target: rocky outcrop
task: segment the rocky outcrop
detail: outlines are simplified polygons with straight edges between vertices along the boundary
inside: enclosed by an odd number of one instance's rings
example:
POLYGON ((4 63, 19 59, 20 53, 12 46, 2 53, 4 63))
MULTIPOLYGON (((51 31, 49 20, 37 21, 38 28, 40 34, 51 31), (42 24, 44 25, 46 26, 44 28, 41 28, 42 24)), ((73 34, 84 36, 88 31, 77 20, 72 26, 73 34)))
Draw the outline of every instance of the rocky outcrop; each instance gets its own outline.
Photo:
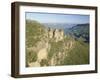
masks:
POLYGON ((27 53, 25 54, 29 55, 25 57, 27 57, 27 66, 30 67, 34 67, 38 66, 36 67, 43 66, 52 66, 61 65, 64 59, 67 55, 67 51, 72 48, 73 44, 73 40, 72 42, 67 40, 64 34, 64 30, 62 29, 46 28, 42 25, 37 23, 38 22, 30 23, 32 22, 27 22, 27 27, 26 31, 27 29, 26 37, 27 41, 26 39, 27 46, 26 44, 26 51, 27 53), (31 25, 29 24, 33 24, 33 26, 31 25))
POLYGON ((74 44, 73 41, 65 41, 63 40, 67 37, 64 36, 64 31, 60 29, 55 29, 49 28, 47 29, 46 27, 45 32, 45 34, 43 34, 40 40, 41 41, 38 41, 36 45, 32 47, 26 49, 31 50, 33 50, 36 54, 37 52, 37 60, 34 62, 29 63, 29 66, 32 67, 32 65, 35 66, 45 66, 49 65, 52 66, 59 65, 63 62, 64 58, 68 55, 66 54, 68 50, 72 48, 73 44, 74 44), (49 54, 51 54, 54 55, 49 59, 48 56, 49 58, 49 54), (54 47, 53 51, 54 50, 52 53, 49 53, 51 51, 49 50, 53 50, 50 48, 53 48, 54 47), (55 48, 52 44, 53 41, 53 43, 55 46, 55 48), (56 52, 54 51, 57 50, 56 52))
POLYGON ((49 39, 54 39, 55 43, 56 42, 60 41, 64 39, 64 31, 61 29, 55 29, 49 28, 48 30, 48 34, 47 32, 48 36, 49 39))

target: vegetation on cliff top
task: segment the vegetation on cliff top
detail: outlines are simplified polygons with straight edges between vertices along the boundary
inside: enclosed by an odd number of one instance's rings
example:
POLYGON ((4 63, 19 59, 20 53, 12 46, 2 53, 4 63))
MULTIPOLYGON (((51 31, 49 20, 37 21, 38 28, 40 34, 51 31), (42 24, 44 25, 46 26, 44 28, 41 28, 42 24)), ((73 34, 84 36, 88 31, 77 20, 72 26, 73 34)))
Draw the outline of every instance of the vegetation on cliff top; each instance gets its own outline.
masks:
MULTIPOLYGON (((85 43, 82 39, 76 39, 72 36, 68 34, 67 36, 67 34, 65 35, 63 40, 61 41, 55 42, 53 38, 52 40, 45 36, 44 35, 48 33, 45 32, 45 28, 44 25, 36 21, 26 20, 26 66, 29 66, 29 62, 30 63, 38 62, 41 66, 50 66, 55 65, 53 66, 60 65, 72 65, 85 64, 89 64, 89 43, 85 43), (38 58, 39 58, 38 53, 40 51, 36 51, 36 47, 37 48, 36 46, 41 46, 40 45, 39 43, 38 45, 39 41, 41 44, 42 45, 45 45, 47 42, 49 46, 47 46, 48 48, 46 49, 49 49, 47 53, 47 59, 42 59, 40 62, 38 58), (35 47, 35 50, 34 48, 35 47), (55 61, 52 61, 53 60, 55 61)), ((77 33, 77 35, 80 31, 79 30, 81 29, 76 29, 78 30, 77 33)), ((78 34, 82 36, 84 35, 80 34, 78 34)), ((73 31, 74 33, 74 28, 73 31)), ((42 54, 41 55, 42 57, 42 54)))

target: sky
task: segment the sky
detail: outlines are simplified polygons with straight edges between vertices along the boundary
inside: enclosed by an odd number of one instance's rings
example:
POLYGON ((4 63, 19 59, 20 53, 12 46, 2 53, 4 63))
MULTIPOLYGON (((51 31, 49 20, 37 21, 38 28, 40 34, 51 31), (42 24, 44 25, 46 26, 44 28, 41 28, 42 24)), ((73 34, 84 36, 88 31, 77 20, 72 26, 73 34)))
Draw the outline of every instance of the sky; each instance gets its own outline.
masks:
POLYGON ((85 15, 73 14, 63 14, 55 13, 57 14, 51 13, 41 13, 31 12, 27 12, 25 13, 26 19, 31 20, 35 20, 41 23, 67 23, 78 24, 89 23, 89 15, 85 15))

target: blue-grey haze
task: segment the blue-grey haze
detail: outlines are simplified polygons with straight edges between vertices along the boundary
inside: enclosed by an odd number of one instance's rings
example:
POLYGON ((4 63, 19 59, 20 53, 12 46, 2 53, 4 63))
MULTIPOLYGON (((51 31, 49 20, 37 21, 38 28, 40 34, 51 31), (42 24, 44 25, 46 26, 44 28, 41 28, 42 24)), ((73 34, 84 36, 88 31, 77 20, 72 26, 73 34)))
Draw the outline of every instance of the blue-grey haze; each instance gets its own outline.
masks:
POLYGON ((75 24, 80 24, 89 23, 89 15, 85 15, 73 14, 63 14, 55 13, 57 14, 51 13, 44 13, 30 12, 26 12, 25 17, 26 15, 26 19, 33 20, 35 20, 41 23, 62 23, 75 24))

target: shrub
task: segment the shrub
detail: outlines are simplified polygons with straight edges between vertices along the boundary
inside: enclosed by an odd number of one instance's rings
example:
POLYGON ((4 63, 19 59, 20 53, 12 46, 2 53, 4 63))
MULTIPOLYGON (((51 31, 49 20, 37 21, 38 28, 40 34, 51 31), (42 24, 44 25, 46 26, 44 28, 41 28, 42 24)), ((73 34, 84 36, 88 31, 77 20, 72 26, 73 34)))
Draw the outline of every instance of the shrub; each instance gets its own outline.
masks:
POLYGON ((27 63, 34 62, 37 60, 37 54, 33 51, 32 50, 30 51, 27 50, 26 53, 26 61, 27 63))

